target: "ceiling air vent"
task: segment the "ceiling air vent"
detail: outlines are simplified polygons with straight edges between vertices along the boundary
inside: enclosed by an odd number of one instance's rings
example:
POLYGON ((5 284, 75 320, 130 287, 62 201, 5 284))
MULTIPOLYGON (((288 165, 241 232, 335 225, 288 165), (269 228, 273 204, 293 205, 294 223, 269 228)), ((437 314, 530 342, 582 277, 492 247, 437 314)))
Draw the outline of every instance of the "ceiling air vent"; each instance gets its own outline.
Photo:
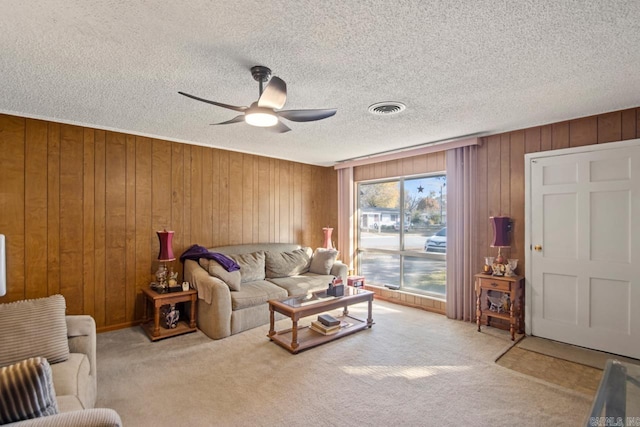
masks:
POLYGON ((399 102, 390 101, 392 102, 382 102, 374 104, 368 107, 368 111, 373 114, 380 115, 391 115, 399 113, 407 108, 405 105, 399 102))

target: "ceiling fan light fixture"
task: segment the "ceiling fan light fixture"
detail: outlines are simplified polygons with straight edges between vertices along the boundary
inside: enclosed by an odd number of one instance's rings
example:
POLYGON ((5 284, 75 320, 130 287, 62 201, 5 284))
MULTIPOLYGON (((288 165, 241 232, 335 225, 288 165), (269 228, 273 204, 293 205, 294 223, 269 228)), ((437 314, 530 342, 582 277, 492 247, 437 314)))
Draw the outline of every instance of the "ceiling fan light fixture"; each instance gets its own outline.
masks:
POLYGON ((267 108, 255 106, 251 106, 245 113, 245 122, 253 126, 262 127, 268 127, 276 125, 278 122, 278 118, 273 112, 273 111, 267 108))

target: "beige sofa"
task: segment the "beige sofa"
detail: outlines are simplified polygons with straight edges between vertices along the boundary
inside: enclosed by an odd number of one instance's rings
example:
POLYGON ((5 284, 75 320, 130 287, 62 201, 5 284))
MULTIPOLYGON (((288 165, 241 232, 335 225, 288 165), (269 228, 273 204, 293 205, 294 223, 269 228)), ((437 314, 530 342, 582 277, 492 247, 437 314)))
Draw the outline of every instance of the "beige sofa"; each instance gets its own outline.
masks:
POLYGON ((269 323, 268 300, 300 295, 328 288, 329 283, 336 277, 341 277, 346 284, 348 270, 346 265, 335 260, 337 252, 324 251, 317 249, 313 251, 296 244, 269 243, 263 244, 234 245, 210 248, 209 251, 228 255, 240 265, 240 283, 238 284, 238 273, 231 279, 216 261, 203 258, 196 260, 185 259, 184 270, 184 277, 198 292, 197 320, 198 328, 213 339, 219 339, 269 323))
MULTIPOLYGON (((0 342, 4 343, 0 351, 0 381, 6 391, 13 390, 11 397, 26 409, 18 411, 12 417, 20 416, 24 420, 7 424, 14 426, 120 426, 122 421, 113 409, 94 408, 97 390, 96 353, 96 327, 94 319, 87 315, 65 315, 66 303, 62 295, 54 295, 49 297, 4 304, 0 304, 0 342), (34 402, 22 403, 29 395, 45 396, 34 402), (38 386, 38 390, 31 389, 38 386)), ((7 395, 1 397, 8 400, 7 395)), ((10 417, 5 413, 2 417, 10 417)))

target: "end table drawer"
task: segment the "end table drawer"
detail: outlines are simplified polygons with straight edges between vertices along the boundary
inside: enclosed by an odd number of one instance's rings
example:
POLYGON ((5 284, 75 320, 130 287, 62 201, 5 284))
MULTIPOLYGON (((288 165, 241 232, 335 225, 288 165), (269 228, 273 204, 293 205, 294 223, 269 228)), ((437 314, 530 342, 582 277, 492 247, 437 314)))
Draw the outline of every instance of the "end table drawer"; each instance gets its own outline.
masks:
POLYGON ((481 288, 486 289, 493 289, 501 291, 511 291, 511 282, 504 280, 500 280, 500 278, 492 277, 488 277, 486 278, 479 278, 481 288))

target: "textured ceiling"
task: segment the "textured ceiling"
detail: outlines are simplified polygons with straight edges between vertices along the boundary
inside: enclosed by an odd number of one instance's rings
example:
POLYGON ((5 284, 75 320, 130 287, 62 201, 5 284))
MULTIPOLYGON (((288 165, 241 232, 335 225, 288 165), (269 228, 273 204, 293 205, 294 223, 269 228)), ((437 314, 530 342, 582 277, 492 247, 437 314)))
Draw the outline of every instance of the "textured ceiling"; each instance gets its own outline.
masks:
POLYGON ((465 136, 497 133, 640 105, 640 2, 636 0, 580 1, 537 0, 521 1, 357 1, 332 0, 264 1, 242 0, 226 1, 30 0, 0 0, 0 112, 116 130, 320 165, 396 149, 465 136), (286 109, 313 108, 338 108, 335 117, 308 123, 286 122, 293 131, 279 135, 244 123, 216 127, 208 124, 233 118, 237 113, 179 96, 179 90, 224 103, 247 106, 258 98, 258 87, 248 70, 254 65, 266 65, 289 85, 286 109), (401 101, 408 109, 394 117, 368 114, 369 105, 383 101, 401 101))

